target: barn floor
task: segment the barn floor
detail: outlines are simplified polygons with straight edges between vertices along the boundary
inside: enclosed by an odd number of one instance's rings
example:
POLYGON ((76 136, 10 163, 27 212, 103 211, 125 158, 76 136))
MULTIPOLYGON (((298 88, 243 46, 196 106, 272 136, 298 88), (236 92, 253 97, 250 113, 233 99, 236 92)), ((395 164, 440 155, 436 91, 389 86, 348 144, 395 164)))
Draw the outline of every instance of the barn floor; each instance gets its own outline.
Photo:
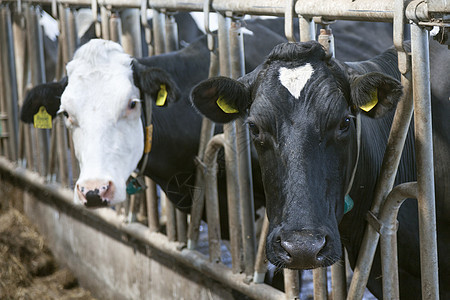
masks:
POLYGON ((0 205, 0 299, 67 299, 82 300, 95 299, 89 292, 79 287, 77 280, 67 268, 62 267, 57 264, 50 250, 46 247, 44 239, 39 234, 27 218, 14 208, 2 209, 0 205))

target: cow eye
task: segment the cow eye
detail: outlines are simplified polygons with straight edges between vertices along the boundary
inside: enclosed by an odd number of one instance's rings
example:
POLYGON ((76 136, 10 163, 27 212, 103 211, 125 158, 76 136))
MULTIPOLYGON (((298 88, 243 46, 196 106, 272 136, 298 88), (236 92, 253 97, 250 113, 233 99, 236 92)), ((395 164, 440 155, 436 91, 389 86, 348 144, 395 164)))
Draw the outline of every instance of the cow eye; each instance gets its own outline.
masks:
POLYGON ((140 101, 139 99, 133 99, 129 101, 128 108, 131 110, 133 110, 137 105, 140 101))
POLYGON ((63 111, 62 114, 67 118, 69 118, 69 116, 67 112, 65 111, 63 111))
POLYGON ((250 121, 248 123, 249 129, 252 135, 257 138, 258 137, 260 132, 258 126, 254 123, 250 121))
POLYGON ((351 122, 351 118, 352 120, 353 116, 347 116, 341 121, 340 126, 340 130, 343 131, 347 131, 349 129, 351 122))

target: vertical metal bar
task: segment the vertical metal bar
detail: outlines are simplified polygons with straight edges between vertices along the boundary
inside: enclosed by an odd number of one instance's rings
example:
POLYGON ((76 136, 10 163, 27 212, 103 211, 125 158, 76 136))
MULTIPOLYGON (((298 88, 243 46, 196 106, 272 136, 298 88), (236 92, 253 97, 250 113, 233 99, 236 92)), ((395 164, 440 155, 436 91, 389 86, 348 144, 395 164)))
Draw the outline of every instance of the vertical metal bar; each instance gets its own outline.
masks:
POLYGON ((145 183, 147 187, 146 192, 147 210, 148 224, 150 231, 154 232, 159 231, 159 219, 158 204, 158 200, 156 188, 156 184, 149 178, 145 176, 145 183))
MULTIPOLYGON (((225 159, 227 190, 228 216, 230 235, 230 239, 232 262, 232 270, 236 273, 241 271, 241 254, 242 242, 239 218, 240 214, 239 203, 239 188, 236 145, 236 137, 235 122, 231 122, 223 125, 225 140, 225 159)), ((218 14, 218 21, 219 25, 218 34, 219 56, 221 75, 231 77, 230 41, 229 36, 231 22, 231 18, 218 14)))
POLYGON ((116 13, 112 13, 110 19, 110 38, 111 40, 120 44, 122 44, 122 27, 121 20, 118 14, 116 13))
POLYGON ((313 274, 314 294, 314 299, 317 300, 327 300, 328 298, 327 277, 327 268, 318 268, 313 270, 313 274))
POLYGON ((7 148, 8 158, 12 160, 16 160, 18 145, 18 115, 17 111, 18 103, 17 86, 15 69, 14 48, 12 28, 11 17, 11 12, 8 5, 1 10, 2 16, 1 32, 2 38, 2 50, 5 54, 1 56, 3 74, 2 78, 3 84, 3 109, 7 116, 2 116, 3 122, 2 121, 3 140, 6 138, 4 145, 7 148))
POLYGON ((420 27, 416 24, 411 24, 412 65, 414 105, 415 125, 415 138, 417 178, 418 186, 419 227, 420 247, 421 274, 422 284, 422 297, 425 299, 439 299, 437 244, 436 235, 436 223, 435 202, 432 127, 430 77, 428 32, 424 27, 420 27))
POLYGON ((175 241, 177 237, 176 226, 176 218, 175 207, 173 203, 171 202, 163 191, 161 191, 161 201, 164 201, 166 206, 165 215, 166 213, 166 230, 167 236, 170 241, 175 241))
POLYGON ((122 26, 122 45, 125 52, 133 56, 138 57, 142 56, 141 30, 140 19, 140 9, 126 9, 121 12, 122 26))
POLYGON ((315 28, 314 23, 311 19, 307 19, 299 15, 300 38, 300 42, 304 42, 312 40, 315 40, 315 28))
POLYGON ((178 27, 176 22, 174 16, 170 15, 166 15, 165 20, 165 31, 166 35, 165 36, 166 52, 168 52, 175 51, 179 49, 178 40, 178 27))
POLYGON ((100 8, 101 24, 102 38, 108 40, 110 40, 110 23, 109 21, 110 11, 105 5, 101 5, 100 8))
MULTIPOLYGON (((204 171, 202 163, 204 157, 204 153, 207 144, 213 135, 215 126, 213 122, 206 118, 203 118, 202 123, 199 146, 197 158, 198 158, 195 182, 195 189, 193 195, 193 200, 191 212, 191 218, 189 226, 188 239, 188 243, 187 247, 192 250, 195 249, 199 234, 199 230, 204 207, 204 190, 205 182, 203 174, 204 171)), ((219 60, 216 49, 215 43, 216 39, 210 35, 207 37, 212 40, 210 49, 210 60, 209 77, 217 76, 219 73, 219 60)))
POLYGON ((153 11, 153 27, 154 49, 154 54, 157 55, 167 52, 166 51, 164 26, 165 18, 164 14, 155 9, 153 11))
POLYGON ((299 281, 299 270, 284 269, 284 278, 285 282, 284 284, 286 296, 286 299, 299 299, 300 290, 299 281))
POLYGON ((208 227, 208 236, 210 259, 213 262, 219 262, 221 259, 221 247, 220 243, 221 237, 220 223, 219 204, 217 189, 217 154, 220 148, 226 145, 224 134, 218 134, 211 138, 206 148, 204 158, 204 162, 206 166, 205 179, 205 185, 206 211, 208 227))
MULTIPOLYGON (((413 103, 411 97, 411 91, 410 73, 401 74, 401 81, 404 88, 404 94, 399 102, 395 113, 382 164, 379 179, 376 186, 371 210, 374 214, 378 214, 383 200, 392 189, 406 138, 411 121, 413 109, 413 103)), ((359 299, 363 297, 364 292, 368 279, 373 259, 377 246, 379 234, 371 225, 367 226, 361 246, 348 294, 349 298, 359 299)))
MULTIPOLYGON (((254 270, 256 245, 254 207, 253 192, 253 187, 251 167, 250 140, 248 126, 243 119, 239 119, 236 123, 236 130, 238 162, 239 182, 240 221, 242 234, 243 251, 244 259, 244 270, 247 275, 252 275, 254 270)), ((239 21, 235 21, 231 23, 230 36, 230 46, 231 62, 232 78, 238 78, 245 74, 243 35, 241 32, 241 25, 239 21)))
POLYGON ((264 283, 265 275, 267 271, 267 262, 265 250, 265 247, 267 236, 269 229, 269 223, 268 218, 266 213, 264 213, 264 218, 260 237, 259 238, 258 248, 256 258, 254 275, 253 279, 254 283, 264 283))
POLYGON ((331 275, 332 279, 331 283, 332 289, 332 299, 337 300, 342 300, 346 299, 347 295, 346 283, 345 260, 344 261, 345 256, 344 249, 343 252, 342 259, 337 262, 331 266, 331 275))
POLYGON ((176 223, 177 241, 178 241, 182 243, 187 243, 187 214, 177 209, 176 210, 176 223))

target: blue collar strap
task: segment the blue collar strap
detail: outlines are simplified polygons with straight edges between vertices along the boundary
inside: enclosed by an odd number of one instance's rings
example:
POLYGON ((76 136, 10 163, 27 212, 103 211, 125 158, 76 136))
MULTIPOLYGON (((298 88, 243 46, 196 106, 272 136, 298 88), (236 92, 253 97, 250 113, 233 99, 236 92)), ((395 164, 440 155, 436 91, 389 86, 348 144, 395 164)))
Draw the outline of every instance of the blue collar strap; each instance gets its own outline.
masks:
POLYGON ((348 213, 353 207, 354 205, 354 203, 352 199, 348 193, 345 197, 344 202, 344 214, 348 213))

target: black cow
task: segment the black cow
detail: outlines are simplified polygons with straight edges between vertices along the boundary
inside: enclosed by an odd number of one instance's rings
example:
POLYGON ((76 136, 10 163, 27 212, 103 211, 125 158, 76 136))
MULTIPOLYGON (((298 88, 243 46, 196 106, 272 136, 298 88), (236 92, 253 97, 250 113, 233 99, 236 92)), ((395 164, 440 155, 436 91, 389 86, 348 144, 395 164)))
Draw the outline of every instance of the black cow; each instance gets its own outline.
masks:
MULTIPOLYGON (((298 269, 308 269, 332 265, 342 256, 341 242, 347 248, 351 265, 355 265, 366 224, 366 215, 371 206, 374 191, 393 116, 393 110, 402 94, 397 65, 397 53, 392 49, 368 61, 356 63, 345 63, 328 58, 318 42, 308 42, 277 45, 262 65, 237 81, 222 77, 209 79, 196 87, 192 93, 192 101, 198 109, 213 121, 225 123, 240 116, 246 116, 259 158, 267 201, 266 205, 270 226, 266 249, 269 260, 277 266, 298 269), (355 207, 344 216, 344 201, 357 156, 355 115, 361 113, 361 144, 355 177, 350 193, 355 207), (227 114, 215 103, 219 97, 239 113, 227 114), (367 112, 358 107, 369 109, 368 104, 376 105, 367 112)), ((448 193, 450 157, 448 150, 450 143, 449 105, 450 85, 447 71, 450 67, 450 58, 445 47, 431 43, 434 147, 437 223, 441 298, 450 299, 450 260, 446 255, 450 249, 449 219, 450 205, 448 193)), ((417 210, 417 201, 409 200, 403 204, 399 213, 398 246, 401 299, 415 299, 421 296, 417 210)), ((397 175, 396 184, 416 180, 413 129, 411 125, 397 175)), ((368 286, 377 297, 381 297, 381 276, 380 255, 377 251, 368 286)))

